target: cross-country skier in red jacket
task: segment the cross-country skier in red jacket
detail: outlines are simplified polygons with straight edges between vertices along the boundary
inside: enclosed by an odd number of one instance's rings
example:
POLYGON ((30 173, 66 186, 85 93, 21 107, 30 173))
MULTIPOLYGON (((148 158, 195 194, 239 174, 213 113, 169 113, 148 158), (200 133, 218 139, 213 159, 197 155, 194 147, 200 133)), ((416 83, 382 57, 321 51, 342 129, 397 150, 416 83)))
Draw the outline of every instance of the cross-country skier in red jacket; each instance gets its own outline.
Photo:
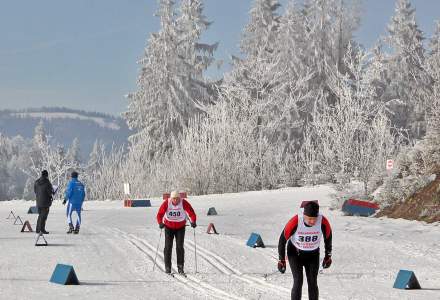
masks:
POLYGON ((281 234, 278 246, 279 257, 278 268, 281 273, 286 272, 286 264, 285 255, 287 242, 287 254, 294 281, 291 294, 291 300, 300 300, 301 296, 303 280, 303 268, 305 269, 308 285, 308 290, 309 300, 318 300, 319 294, 317 279, 319 268, 320 243, 322 235, 324 237, 325 251, 325 256, 322 264, 324 269, 330 267, 332 261, 331 257, 332 253, 332 232, 330 224, 326 217, 319 213, 319 205, 315 202, 308 202, 304 207, 303 213, 295 216, 289 220, 281 234))
POLYGON ((157 216, 157 221, 161 229, 165 227, 165 246, 164 251, 165 273, 171 273, 171 258, 174 236, 176 240, 177 265, 179 274, 184 274, 184 244, 186 220, 188 216, 192 227, 196 228, 196 215, 190 203, 185 199, 181 199, 176 191, 172 191, 170 197, 171 198, 165 200, 160 207, 157 216))

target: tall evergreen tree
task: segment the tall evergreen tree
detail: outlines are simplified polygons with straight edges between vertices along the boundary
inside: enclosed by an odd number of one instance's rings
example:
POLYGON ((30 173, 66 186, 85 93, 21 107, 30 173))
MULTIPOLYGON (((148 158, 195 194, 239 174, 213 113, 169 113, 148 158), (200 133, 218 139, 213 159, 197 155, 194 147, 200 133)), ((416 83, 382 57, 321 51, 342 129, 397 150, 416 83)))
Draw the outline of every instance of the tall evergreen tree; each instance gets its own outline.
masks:
POLYGON ((209 24, 202 15, 202 1, 182 1, 181 17, 177 19, 173 0, 159 0, 159 9, 157 15, 160 19, 161 27, 160 31, 151 35, 143 58, 140 62, 142 68, 137 82, 138 90, 128 96, 129 102, 128 111, 123 114, 130 128, 135 129, 136 133, 130 138, 133 146, 140 143, 147 157, 152 158, 158 154, 165 153, 171 149, 171 140, 177 136, 187 124, 189 119, 203 112, 203 107, 206 100, 206 86, 204 86, 203 71, 210 64, 214 47, 208 49, 203 44, 197 44, 202 33, 209 24), (200 55, 200 49, 204 49, 206 55, 200 55))
POLYGON ((412 8, 409 0, 397 0, 396 3, 395 13, 388 27, 388 35, 384 40, 386 46, 392 52, 385 56, 384 65, 385 67, 384 78, 387 88, 383 96, 383 101, 388 101, 393 100, 390 107, 393 113, 391 117, 394 126, 408 130, 411 138, 421 138, 426 130, 425 115, 429 106, 424 95, 426 95, 430 82, 429 77, 424 68, 425 54, 425 50, 423 44, 424 37, 422 32, 418 26, 415 17, 415 9, 412 8))
POLYGON ((69 148, 67 152, 66 159, 70 162, 75 166, 79 166, 81 164, 80 147, 79 139, 77 138, 75 138, 72 143, 71 147, 69 148))

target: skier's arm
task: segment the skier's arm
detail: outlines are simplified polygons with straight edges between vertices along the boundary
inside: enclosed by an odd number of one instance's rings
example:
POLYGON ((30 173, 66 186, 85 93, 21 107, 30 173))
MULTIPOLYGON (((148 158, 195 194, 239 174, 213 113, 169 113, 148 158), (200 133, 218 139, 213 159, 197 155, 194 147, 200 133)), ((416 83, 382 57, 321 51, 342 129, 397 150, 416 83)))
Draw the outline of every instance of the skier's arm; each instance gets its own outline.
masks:
POLYGON ((283 229, 279 238, 278 248, 279 260, 281 260, 285 259, 286 255, 286 244, 287 242, 285 238, 284 231, 283 229))
POLYGON ((295 232, 298 226, 298 216, 296 215, 291 219, 289 220, 284 229, 281 233, 279 240, 278 249, 279 259, 285 259, 286 247, 286 243, 295 232))
POLYGON ((331 256, 332 250, 332 230, 329 222, 327 218, 323 216, 322 218, 322 222, 321 229, 323 233, 324 237, 325 250, 325 254, 326 256, 329 255, 331 256))
POLYGON ((163 218, 167 210, 168 206, 168 201, 164 201, 160 207, 159 210, 157 214, 157 223, 159 224, 163 223, 163 218))
POLYGON ((47 189, 47 194, 51 195, 51 198, 54 194, 53 187, 51 183, 49 182, 47 189))
POLYGON ((74 184, 73 180, 72 182, 71 180, 68 184, 68 185, 65 192, 65 199, 68 200, 72 197, 73 190, 74 184))
POLYGON ((183 202, 183 207, 187 214, 190 219, 191 223, 196 223, 196 215, 194 210, 189 202, 184 199, 183 202))

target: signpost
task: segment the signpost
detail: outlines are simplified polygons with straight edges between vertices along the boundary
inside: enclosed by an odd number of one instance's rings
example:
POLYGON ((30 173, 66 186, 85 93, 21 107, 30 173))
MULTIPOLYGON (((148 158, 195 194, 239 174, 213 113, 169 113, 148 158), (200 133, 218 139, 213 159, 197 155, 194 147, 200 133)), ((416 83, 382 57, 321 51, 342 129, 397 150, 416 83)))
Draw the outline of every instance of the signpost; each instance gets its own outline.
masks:
POLYGON ((126 195, 130 195, 130 187, 129 183, 124 183, 124 194, 126 195))
POLYGON ((386 167, 387 171, 391 171, 393 169, 394 165, 394 161, 392 159, 388 159, 386 163, 386 167))

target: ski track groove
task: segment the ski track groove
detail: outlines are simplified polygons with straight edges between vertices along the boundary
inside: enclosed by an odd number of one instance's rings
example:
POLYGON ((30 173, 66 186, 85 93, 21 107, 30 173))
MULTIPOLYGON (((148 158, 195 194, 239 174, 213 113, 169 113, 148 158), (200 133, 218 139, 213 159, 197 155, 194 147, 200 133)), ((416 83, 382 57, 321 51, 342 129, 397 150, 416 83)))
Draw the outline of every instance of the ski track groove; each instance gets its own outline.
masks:
MULTIPOLYGON (((151 250, 147 249, 141 245, 137 244, 140 242, 134 240, 125 232, 116 228, 113 229, 117 231, 118 231, 121 236, 121 237, 125 239, 137 249, 145 255, 153 262, 154 262, 155 252, 151 252, 151 250)), ((184 286, 188 288, 189 290, 194 291, 194 290, 206 295, 207 294, 214 297, 218 299, 222 299, 215 295, 208 294, 206 290, 203 290, 203 288, 190 282, 185 281, 183 277, 174 276, 173 278, 181 282, 184 286)), ((161 269, 164 273, 164 268, 157 264, 157 267, 161 269)))
MULTIPOLYGON (((177 279, 176 280, 181 282, 184 286, 188 287, 191 291, 195 290, 212 298, 223 299, 244 300, 245 298, 240 297, 217 288, 198 279, 193 276, 187 274, 186 278, 182 276, 177 275, 171 278, 177 279)), ((154 260, 156 249, 150 244, 146 241, 132 234, 127 233, 117 228, 113 228, 113 230, 118 231, 124 239, 125 239, 140 251, 150 258, 154 263, 154 260)), ((163 254, 158 253, 157 257, 163 260, 163 254)), ((161 269, 164 273, 164 268, 156 263, 157 267, 161 269)), ((174 266, 173 269, 176 273, 177 271, 174 266)))
MULTIPOLYGON (((207 249, 197 245, 197 250, 198 254, 208 262, 223 273, 233 277, 244 282, 257 289, 265 292, 269 292, 268 289, 271 291, 283 296, 290 295, 291 290, 283 287, 274 285, 267 282, 262 279, 256 278, 243 273, 235 268, 221 257, 215 253, 207 249)), ((186 242, 191 245, 192 249, 194 249, 194 242, 189 240, 186 242)))
MULTIPOLYGON (((128 243, 148 257, 151 261, 154 261, 154 253, 152 253, 148 250, 141 246, 135 241, 134 241, 128 237, 128 234, 116 228, 112 230, 118 231, 120 235, 123 239, 127 240, 128 243)), ((202 289, 198 286, 195 286, 190 283, 188 283, 182 282, 184 286, 190 290, 194 291, 194 290, 206 295, 208 293, 202 289)), ((106 231, 115 235, 115 232, 110 230, 111 229, 106 229, 106 231)), ((177 277, 173 277, 179 281, 182 281, 181 278, 177 278, 177 277)), ((164 269, 158 265, 158 269, 159 268, 163 271, 165 270, 164 269)))

